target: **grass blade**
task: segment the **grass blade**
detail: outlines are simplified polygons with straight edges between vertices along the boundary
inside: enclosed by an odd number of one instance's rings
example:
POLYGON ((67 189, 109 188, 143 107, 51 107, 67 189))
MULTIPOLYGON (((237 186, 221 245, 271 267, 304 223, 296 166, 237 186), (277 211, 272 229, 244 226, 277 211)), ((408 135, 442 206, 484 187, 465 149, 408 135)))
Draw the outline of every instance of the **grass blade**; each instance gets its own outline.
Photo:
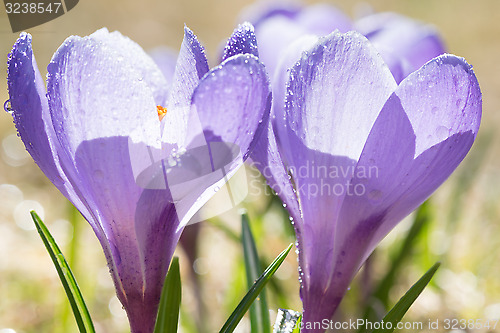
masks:
POLYGON ((177 332, 181 299, 181 291, 182 291, 178 256, 174 257, 169 270, 165 278, 164 286, 163 286, 157 318, 154 333, 173 333, 177 332))
POLYGON ((438 262, 431 267, 406 293, 387 314, 383 319, 384 325, 381 325, 381 328, 373 331, 372 333, 392 333, 396 328, 397 323, 401 321, 403 317, 410 307, 422 292, 428 284, 432 278, 439 267, 440 263, 438 262))
POLYGON ((288 254, 293 246, 292 242, 284 251, 279 254, 276 258, 266 269, 263 273, 256 281, 244 297, 230 316, 222 328, 221 327, 220 333, 229 333, 233 332, 236 327, 253 302, 257 297, 260 293, 266 284, 274 274, 279 267, 285 259, 288 254))
MULTIPOLYGON (((246 213, 242 215, 242 234, 241 239, 243 247, 246 274, 248 287, 250 289, 259 276, 260 272, 262 271, 253 235, 249 226, 248 216, 246 213)), ((271 325, 267 303, 265 290, 262 290, 257 300, 250 306, 250 311, 251 333, 270 333, 270 329, 271 325)))
POLYGON ((45 246, 54 264, 64 288, 71 306, 76 321, 80 332, 90 333, 94 333, 95 331, 91 318, 83 298, 73 274, 61 251, 43 222, 35 212, 31 210, 31 215, 33 220, 45 246))

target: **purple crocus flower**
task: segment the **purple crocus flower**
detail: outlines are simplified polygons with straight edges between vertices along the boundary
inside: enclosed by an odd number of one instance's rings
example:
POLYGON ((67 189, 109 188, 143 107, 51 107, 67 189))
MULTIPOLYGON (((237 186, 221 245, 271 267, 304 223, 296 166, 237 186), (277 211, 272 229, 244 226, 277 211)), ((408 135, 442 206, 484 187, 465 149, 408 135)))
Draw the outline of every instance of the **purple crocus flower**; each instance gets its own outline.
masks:
MULTIPOLYGON (((70 36, 55 53, 48 67, 47 91, 34 58, 29 34, 23 33, 14 45, 8 59, 8 85, 11 111, 20 136, 37 165, 61 192, 74 204, 91 225, 103 248, 118 296, 128 315, 132 332, 149 333, 153 331, 163 280, 181 232, 191 217, 225 181, 226 177, 210 177, 185 183, 189 193, 180 193, 173 190, 168 172, 183 176, 181 162, 193 157, 183 151, 201 137, 194 130, 200 126, 203 142, 222 142, 239 147, 241 157, 228 162, 226 176, 233 174, 252 150, 254 139, 266 127, 270 105, 270 88, 264 67, 254 55, 234 51, 216 68, 209 70, 204 50, 193 33, 185 27, 185 35, 179 54, 174 76, 169 89, 166 79, 150 57, 136 44, 119 33, 102 29, 87 37, 70 36), (163 186, 154 186, 141 178, 158 156, 163 170, 163 186), (143 153, 155 155, 149 161, 143 153)), ((228 50, 234 48, 248 50, 248 40, 238 39, 241 27, 236 30, 228 50)))
POLYGON ((280 57, 293 41, 308 35, 325 36, 336 30, 343 32, 355 30, 366 36, 377 49, 390 69, 398 83, 429 60, 445 52, 444 44, 436 30, 431 26, 394 13, 379 13, 365 16, 354 22, 337 8, 331 5, 324 3, 308 6, 301 6, 295 3, 278 2, 274 3, 260 2, 251 6, 245 11, 243 16, 254 24, 259 45, 260 57, 272 75, 278 66, 280 57))
POLYGON ((275 120, 252 157, 266 178, 285 204, 294 222, 298 243, 304 328, 302 332, 321 332, 320 321, 332 317, 356 272, 376 246, 394 226, 425 200, 453 172, 472 146, 479 127, 482 105, 480 88, 471 66, 462 58, 449 54, 436 57, 408 76, 398 85, 383 59, 372 44, 358 32, 341 33, 335 32, 318 41, 299 58, 292 61, 285 59, 284 63, 294 64, 289 72, 287 83, 272 88, 285 97, 283 107, 273 107, 275 120))

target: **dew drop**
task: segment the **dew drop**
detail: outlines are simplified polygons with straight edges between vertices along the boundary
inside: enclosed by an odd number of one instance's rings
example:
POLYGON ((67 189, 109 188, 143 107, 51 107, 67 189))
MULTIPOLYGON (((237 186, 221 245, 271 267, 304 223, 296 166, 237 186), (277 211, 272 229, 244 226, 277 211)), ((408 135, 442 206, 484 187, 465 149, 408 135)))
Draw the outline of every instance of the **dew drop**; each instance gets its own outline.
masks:
POLYGON ((6 100, 8 101, 5 101, 4 106, 4 110, 9 113, 11 113, 14 111, 11 108, 10 100, 6 100))
POLYGON ((382 196, 382 192, 379 190, 373 190, 369 192, 368 197, 371 200, 376 201, 380 200, 382 196))
POLYGON ((439 126, 438 128, 437 126, 436 133, 435 131, 436 136, 439 140, 443 140, 447 138, 449 134, 449 130, 447 127, 443 126, 439 126))
POLYGON ((104 174, 102 170, 95 170, 93 174, 95 180, 100 180, 104 179, 104 174))

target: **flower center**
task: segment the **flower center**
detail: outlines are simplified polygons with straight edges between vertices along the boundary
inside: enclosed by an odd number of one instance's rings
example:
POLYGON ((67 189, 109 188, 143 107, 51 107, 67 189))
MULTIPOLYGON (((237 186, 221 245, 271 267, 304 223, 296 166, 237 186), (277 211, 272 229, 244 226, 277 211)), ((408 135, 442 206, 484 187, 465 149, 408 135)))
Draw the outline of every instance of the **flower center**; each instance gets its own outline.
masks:
POLYGON ((166 114, 167 113, 167 109, 159 105, 157 107, 157 111, 160 122, 166 114))

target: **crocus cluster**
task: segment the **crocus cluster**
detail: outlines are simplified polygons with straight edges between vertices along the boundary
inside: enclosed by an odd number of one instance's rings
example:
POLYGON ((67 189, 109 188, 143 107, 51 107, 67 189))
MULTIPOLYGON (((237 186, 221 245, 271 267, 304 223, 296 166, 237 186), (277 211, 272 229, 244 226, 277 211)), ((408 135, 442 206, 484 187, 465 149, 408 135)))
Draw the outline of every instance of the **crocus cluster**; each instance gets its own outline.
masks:
MULTIPOLYGON (((55 53, 48 67, 47 89, 37 68, 29 34, 21 34, 8 58, 9 101, 16 127, 29 153, 43 172, 78 209, 93 228, 103 248, 119 298, 127 312, 133 333, 152 333, 163 280, 183 228, 196 212, 250 155, 286 206, 294 222, 298 244, 304 323, 320 322, 332 317, 356 272, 383 237, 445 181, 469 151, 478 131, 481 114, 481 92, 472 68, 463 58, 444 53, 440 39, 432 28, 394 14, 375 14, 353 22, 335 8, 323 5, 308 8, 284 7, 258 10, 252 17, 256 30, 248 22, 238 27, 227 42, 220 65, 210 70, 202 45, 187 27, 174 70, 170 59, 163 70, 136 44, 119 33, 100 30, 87 37, 69 37, 55 53), (272 107, 271 90, 267 72, 272 79, 272 107), (222 175, 212 171, 223 167, 222 175)), ((322 331, 305 325, 302 333, 322 331)))

